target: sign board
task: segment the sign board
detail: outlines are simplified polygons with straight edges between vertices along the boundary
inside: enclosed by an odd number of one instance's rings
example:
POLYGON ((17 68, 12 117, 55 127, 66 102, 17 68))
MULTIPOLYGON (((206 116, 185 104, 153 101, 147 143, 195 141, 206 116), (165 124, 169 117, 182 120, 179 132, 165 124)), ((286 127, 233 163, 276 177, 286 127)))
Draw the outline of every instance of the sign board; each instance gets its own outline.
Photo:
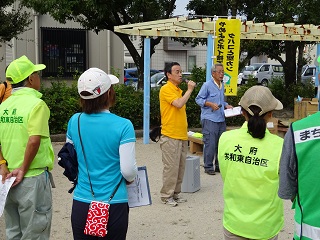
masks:
POLYGON ((237 94, 238 67, 239 65, 240 39, 241 22, 240 19, 225 19, 221 18, 216 21, 215 42, 214 63, 221 63, 224 65, 224 69, 225 75, 224 74, 225 94, 227 96, 236 96, 237 94))

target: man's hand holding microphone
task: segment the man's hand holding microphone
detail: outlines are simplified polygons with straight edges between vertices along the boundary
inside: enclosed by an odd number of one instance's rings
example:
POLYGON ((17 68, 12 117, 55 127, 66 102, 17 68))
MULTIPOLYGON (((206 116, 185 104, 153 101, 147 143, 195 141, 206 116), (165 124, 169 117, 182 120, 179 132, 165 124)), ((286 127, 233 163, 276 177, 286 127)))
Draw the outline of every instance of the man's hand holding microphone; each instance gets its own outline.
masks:
MULTIPOLYGON (((215 111, 222 107, 222 104, 212 103, 211 107, 213 112, 214 111, 215 111)), ((232 105, 228 105, 224 108, 227 109, 233 108, 233 106, 232 105)))

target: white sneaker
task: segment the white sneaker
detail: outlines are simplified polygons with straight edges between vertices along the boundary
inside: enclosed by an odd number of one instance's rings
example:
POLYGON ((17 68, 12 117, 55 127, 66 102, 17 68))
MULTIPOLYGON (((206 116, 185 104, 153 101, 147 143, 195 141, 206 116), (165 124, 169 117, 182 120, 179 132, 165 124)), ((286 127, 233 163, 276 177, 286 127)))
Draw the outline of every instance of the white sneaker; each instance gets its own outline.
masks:
POLYGON ((173 197, 174 201, 176 201, 178 203, 183 203, 187 202, 187 199, 182 198, 178 195, 174 195, 173 197))
POLYGON ((169 197, 171 198, 162 199, 162 203, 169 205, 173 207, 177 206, 179 204, 172 198, 174 197, 169 197))

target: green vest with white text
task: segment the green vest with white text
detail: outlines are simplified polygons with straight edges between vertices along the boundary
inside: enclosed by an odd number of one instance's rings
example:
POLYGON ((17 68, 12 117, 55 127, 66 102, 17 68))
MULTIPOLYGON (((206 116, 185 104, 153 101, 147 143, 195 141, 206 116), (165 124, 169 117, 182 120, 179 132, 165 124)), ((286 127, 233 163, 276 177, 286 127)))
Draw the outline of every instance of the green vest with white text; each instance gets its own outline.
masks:
POLYGON ((297 157, 298 181, 297 179, 298 193, 293 205, 295 209, 295 239, 320 239, 320 163, 320 111, 319 113, 314 114, 292 124, 292 128, 294 136, 294 140, 297 157))

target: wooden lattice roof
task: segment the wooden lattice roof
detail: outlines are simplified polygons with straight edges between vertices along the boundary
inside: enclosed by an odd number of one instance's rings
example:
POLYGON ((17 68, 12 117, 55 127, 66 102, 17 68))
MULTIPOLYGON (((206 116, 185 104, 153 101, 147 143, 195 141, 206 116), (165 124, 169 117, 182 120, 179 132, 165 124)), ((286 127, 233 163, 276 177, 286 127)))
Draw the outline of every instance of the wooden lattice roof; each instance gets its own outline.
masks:
MULTIPOLYGON (((201 38, 207 38, 209 33, 210 34, 214 35, 216 17, 208 17, 204 18, 190 19, 187 17, 177 17, 168 19, 153 21, 131 24, 116 26, 114 31, 130 35, 147 36, 180 37, 201 38)), ((256 23, 252 21, 246 21, 241 23, 241 39, 273 40, 302 41, 311 41, 320 42, 320 26, 310 24, 296 25, 293 23, 275 24, 274 22, 256 23)))

